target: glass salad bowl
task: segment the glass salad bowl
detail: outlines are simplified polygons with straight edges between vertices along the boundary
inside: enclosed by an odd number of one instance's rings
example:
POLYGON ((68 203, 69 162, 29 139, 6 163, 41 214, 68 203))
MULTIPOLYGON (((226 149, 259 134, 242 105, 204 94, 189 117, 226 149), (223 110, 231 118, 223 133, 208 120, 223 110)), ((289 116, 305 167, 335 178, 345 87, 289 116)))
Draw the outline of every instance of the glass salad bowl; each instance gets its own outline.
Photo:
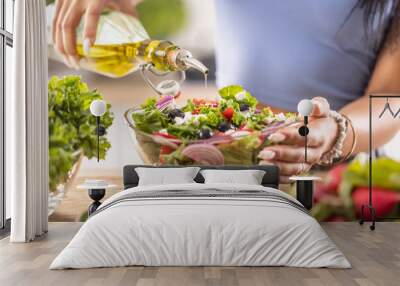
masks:
POLYGON ((257 109, 258 101, 240 86, 229 86, 220 90, 215 100, 197 99, 191 99, 183 106, 179 107, 175 104, 174 97, 166 96, 160 99, 149 99, 141 106, 128 109, 123 115, 129 128, 131 136, 139 154, 145 164, 162 165, 191 165, 195 164, 204 165, 254 165, 259 163, 258 153, 265 147, 274 144, 267 138, 273 133, 284 127, 297 123, 297 117, 294 113, 281 114, 273 114, 269 108, 257 109))

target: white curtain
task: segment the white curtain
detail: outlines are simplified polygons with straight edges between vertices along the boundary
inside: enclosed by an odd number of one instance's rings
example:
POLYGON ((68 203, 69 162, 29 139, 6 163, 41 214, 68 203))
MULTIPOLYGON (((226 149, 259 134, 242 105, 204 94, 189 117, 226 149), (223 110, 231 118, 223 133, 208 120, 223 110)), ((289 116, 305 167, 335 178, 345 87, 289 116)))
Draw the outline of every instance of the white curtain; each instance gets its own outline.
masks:
POLYGON ((13 54, 14 58, 13 87, 13 94, 8 100, 8 109, 6 113, 7 154, 6 159, 8 179, 7 187, 11 188, 11 233, 10 242, 28 242, 47 232, 48 224, 47 206, 48 202, 48 128, 47 117, 48 113, 47 100, 47 52, 46 27, 45 0, 16 0, 15 4, 14 33, 14 43, 13 54))

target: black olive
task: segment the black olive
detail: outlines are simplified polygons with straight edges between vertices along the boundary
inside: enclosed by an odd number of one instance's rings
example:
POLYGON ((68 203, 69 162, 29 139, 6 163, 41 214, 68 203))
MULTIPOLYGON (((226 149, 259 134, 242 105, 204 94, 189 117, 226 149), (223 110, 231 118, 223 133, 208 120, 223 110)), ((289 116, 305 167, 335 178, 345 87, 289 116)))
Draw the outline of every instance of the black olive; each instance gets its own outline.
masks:
POLYGON ((173 109, 168 112, 168 116, 170 119, 174 119, 175 117, 179 117, 184 118, 185 114, 184 112, 179 109, 173 109))
POLYGON ((207 139, 211 137, 212 135, 211 130, 208 128, 201 128, 199 132, 199 138, 202 139, 207 139))
POLYGON ((241 103, 239 107, 240 111, 244 111, 249 110, 249 105, 244 103, 241 103))
POLYGON ((230 123, 225 121, 221 123, 220 123, 217 129, 222 132, 224 132, 230 129, 231 127, 230 123))

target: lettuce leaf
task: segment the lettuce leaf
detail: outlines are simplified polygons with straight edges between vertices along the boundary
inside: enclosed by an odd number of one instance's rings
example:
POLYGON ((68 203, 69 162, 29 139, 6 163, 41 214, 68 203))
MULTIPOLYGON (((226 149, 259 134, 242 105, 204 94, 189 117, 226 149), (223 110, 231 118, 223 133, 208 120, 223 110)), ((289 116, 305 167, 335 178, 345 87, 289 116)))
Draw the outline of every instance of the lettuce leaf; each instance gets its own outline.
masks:
POLYGON ((206 125, 209 127, 216 129, 219 125, 224 119, 221 113, 216 109, 210 109, 206 114, 205 120, 204 118, 200 118, 200 123, 202 123, 202 125, 206 125))
POLYGON ((181 144, 178 149, 171 153, 170 154, 160 155, 162 163, 166 165, 193 165, 195 162, 191 159, 183 155, 182 156, 182 151, 186 148, 186 144, 181 144))
POLYGON ((170 124, 167 128, 168 135, 169 134, 170 134, 182 139, 193 139, 197 138, 198 132, 198 128, 191 125, 174 125, 170 124))
POLYGON ((240 126, 244 123, 246 119, 244 115, 243 114, 239 112, 235 112, 233 115, 232 119, 232 123, 236 126, 240 126))
POLYGON ((142 109, 146 111, 151 111, 155 109, 157 109, 157 102, 156 98, 148 98, 141 106, 142 109))
POLYGON ((224 164, 229 165, 248 165, 257 164, 257 156, 260 150, 261 140, 259 139, 258 132, 255 133, 237 140, 227 144, 219 144, 217 147, 222 153, 224 157, 224 164))
POLYGON ((135 122, 136 127, 140 130, 146 133, 152 134, 152 133, 160 130, 167 127, 168 123, 168 117, 163 113, 157 109, 153 109, 146 112, 137 113, 133 113, 132 116, 135 122))
MULTIPOLYGON (((66 182, 68 178, 68 174, 74 163, 78 160, 80 152, 89 159, 97 155, 96 119, 90 112, 90 105, 94 99, 102 99, 101 93, 95 89, 91 90, 86 83, 83 82, 79 76, 71 75, 60 78, 56 76, 51 77, 48 82, 48 106, 49 150, 49 186, 51 191, 55 191, 58 185, 66 182)), ((99 151, 100 159, 104 159, 111 145, 106 136, 100 136, 99 151)), ((107 131, 113 121, 113 115, 110 110, 110 104, 107 104, 107 110, 101 119, 101 123, 107 131)))
POLYGON ((183 112, 191 112, 195 110, 196 109, 196 105, 194 104, 192 100, 188 99, 186 104, 182 109, 183 112))
POLYGON ((251 96, 250 92, 246 91, 242 86, 238 85, 232 85, 219 89, 219 94, 223 99, 228 100, 232 100, 235 102, 243 103, 248 105, 253 108, 255 108, 258 103, 258 102, 255 97, 251 96), (235 96, 241 92, 245 92, 245 98, 241 100, 237 100, 235 96))

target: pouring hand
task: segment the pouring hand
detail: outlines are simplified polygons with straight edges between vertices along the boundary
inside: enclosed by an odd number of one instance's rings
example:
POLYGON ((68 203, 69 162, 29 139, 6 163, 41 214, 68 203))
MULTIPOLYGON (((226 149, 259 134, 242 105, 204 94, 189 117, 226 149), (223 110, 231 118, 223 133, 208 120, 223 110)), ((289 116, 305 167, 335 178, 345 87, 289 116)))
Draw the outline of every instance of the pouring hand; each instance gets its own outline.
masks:
POLYGON ((76 29, 83 17, 84 19, 84 26, 83 30, 84 46, 87 49, 95 43, 97 27, 100 15, 104 8, 107 7, 117 10, 129 15, 136 16, 135 5, 138 1, 128 0, 57 0, 55 6, 55 12, 52 24, 52 36, 55 49, 62 55, 66 65, 77 69, 79 68, 77 55, 76 52, 76 29))
POLYGON ((336 140, 338 132, 338 126, 334 119, 328 116, 330 109, 329 104, 326 99, 319 97, 313 99, 313 111, 310 117, 310 121, 308 125, 309 131, 307 138, 307 163, 304 162, 305 158, 304 144, 305 142, 304 137, 300 136, 298 132, 298 127, 289 127, 281 129, 274 134, 270 135, 269 139, 280 144, 267 147, 260 152, 258 156, 261 159, 260 164, 270 164, 277 165, 280 169, 281 179, 281 183, 288 183, 290 176, 299 174, 307 171, 315 164, 319 162, 323 154, 332 148, 336 140))

